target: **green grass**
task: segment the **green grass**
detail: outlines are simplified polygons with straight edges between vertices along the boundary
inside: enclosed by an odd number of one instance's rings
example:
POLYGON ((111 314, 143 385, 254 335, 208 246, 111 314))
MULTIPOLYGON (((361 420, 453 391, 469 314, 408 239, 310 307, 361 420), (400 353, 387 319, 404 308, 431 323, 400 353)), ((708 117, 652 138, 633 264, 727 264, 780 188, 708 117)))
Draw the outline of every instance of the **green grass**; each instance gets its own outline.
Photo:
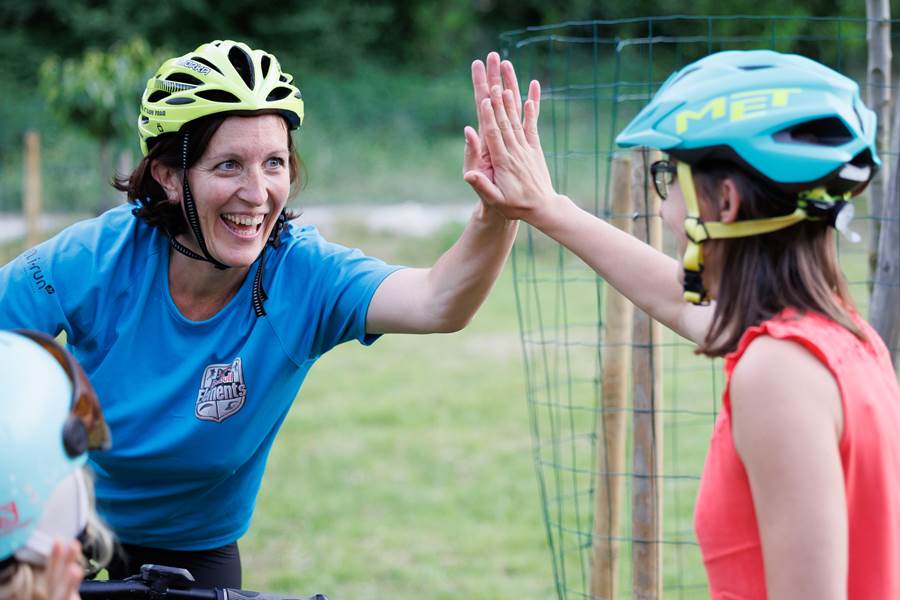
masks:
POLYGON ((456 335, 386 336, 369 350, 352 343, 335 349, 317 364, 301 391, 273 449, 251 531, 241 542, 246 587, 286 593, 324 592, 333 598, 548 598, 552 584, 532 458, 511 278, 508 270, 470 328, 456 335))

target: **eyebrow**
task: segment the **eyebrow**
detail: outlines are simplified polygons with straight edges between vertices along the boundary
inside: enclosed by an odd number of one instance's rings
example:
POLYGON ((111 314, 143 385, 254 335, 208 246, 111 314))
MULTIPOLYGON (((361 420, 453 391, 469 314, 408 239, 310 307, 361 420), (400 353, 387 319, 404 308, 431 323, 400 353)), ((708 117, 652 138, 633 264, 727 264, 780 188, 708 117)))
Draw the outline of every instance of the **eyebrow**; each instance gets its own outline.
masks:
MULTIPOLYGON (((219 152, 208 157, 209 160, 226 160, 236 158, 244 158, 247 154, 244 149, 239 148, 232 150, 219 152)), ((287 148, 280 148, 262 152, 259 153, 266 157, 277 156, 288 156, 291 151, 287 148)))

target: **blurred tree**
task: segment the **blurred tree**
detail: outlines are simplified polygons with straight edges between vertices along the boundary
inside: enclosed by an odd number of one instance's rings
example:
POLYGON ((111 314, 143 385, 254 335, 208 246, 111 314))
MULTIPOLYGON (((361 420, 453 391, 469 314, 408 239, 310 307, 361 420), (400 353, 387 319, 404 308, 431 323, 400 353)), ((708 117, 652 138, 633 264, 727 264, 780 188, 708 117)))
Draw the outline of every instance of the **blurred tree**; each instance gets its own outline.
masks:
MULTIPOLYGON (((88 49, 80 58, 61 60, 55 57, 47 58, 39 70, 39 87, 50 108, 63 123, 86 134, 98 142, 100 150, 99 160, 101 181, 110 182, 114 173, 114 148, 126 149, 134 147, 136 142, 135 126, 138 116, 139 100, 148 78, 170 53, 161 49, 153 50, 142 38, 135 38, 127 42, 114 44, 106 51, 88 49)), ((99 209, 109 207, 112 197, 100 199, 99 209)))

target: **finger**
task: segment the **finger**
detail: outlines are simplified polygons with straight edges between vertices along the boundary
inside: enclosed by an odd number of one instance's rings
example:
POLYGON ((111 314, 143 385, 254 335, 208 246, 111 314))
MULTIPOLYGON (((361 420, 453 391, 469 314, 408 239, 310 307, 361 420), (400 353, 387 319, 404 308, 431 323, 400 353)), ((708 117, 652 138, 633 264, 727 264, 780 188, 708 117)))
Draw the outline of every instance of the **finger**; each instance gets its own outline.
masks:
POLYGON ((502 202, 503 196, 499 188, 493 183, 482 173, 478 171, 470 171, 464 174, 464 179, 472 188, 481 199, 489 205, 494 205, 502 202))
POLYGON ((513 64, 507 60, 501 62, 501 72, 504 83, 506 89, 513 90, 515 105, 517 110, 517 114, 520 113, 522 104, 521 99, 520 92, 513 64))
POLYGON ((522 120, 520 116, 520 108, 516 103, 514 92, 508 89, 503 91, 502 97, 505 110, 509 117, 511 130, 517 141, 521 145, 526 145, 527 141, 523 129, 522 120))
POLYGON ((81 553, 81 546, 78 541, 72 540, 66 545, 62 563, 62 571, 60 579, 61 587, 61 591, 65 594, 61 597, 68 599, 77 597, 76 593, 79 585, 83 578, 84 572, 80 561, 81 553))
MULTIPOLYGON (((484 63, 480 60, 474 60, 471 66, 471 73, 476 112, 477 115, 480 103, 483 99, 489 97, 490 89, 487 82, 487 78, 484 63)), ((481 128, 480 115, 478 118, 479 131, 481 128)))
POLYGON ((68 567, 66 575, 67 579, 66 585, 67 589, 66 600, 79 599, 78 591, 80 584, 84 578, 84 574, 82 569, 78 564, 73 564, 68 567))
POLYGON ((537 106, 533 100, 530 99, 525 102, 524 111, 524 135, 529 145, 536 148, 540 148, 540 140, 537 126, 538 112, 537 106))
POLYGON ((471 74, 473 87, 474 97, 477 106, 481 100, 489 96, 490 90, 487 79, 485 64, 480 60, 474 60, 471 66, 471 74))
POLYGON ((47 567, 48 574, 53 575, 58 575, 60 571, 60 567, 64 562, 63 558, 65 551, 63 544, 57 540, 52 543, 50 554, 48 558, 47 567))
POLYGON ((502 89, 502 82, 500 65, 501 61, 498 52, 490 52, 487 57, 486 73, 488 86, 492 88, 499 85, 502 89))
POLYGON ((505 165, 508 157, 508 153, 501 133, 499 129, 492 104, 492 100, 488 98, 483 100, 480 106, 480 117, 484 127, 482 140, 487 149, 490 160, 494 167, 505 165))
POLYGON ((478 164, 482 152, 481 141, 477 133, 472 127, 466 126, 464 130, 465 144, 465 148, 463 168, 464 173, 475 168, 478 164))
POLYGON ((54 541, 51 547, 51 550, 46 567, 46 575, 47 587, 49 594, 49 600, 61 600, 67 597, 68 587, 65 574, 68 566, 64 559, 64 555, 65 551, 62 544, 58 541, 54 541))
POLYGON ((503 93, 498 86, 491 89, 491 106, 494 110, 494 117, 497 121, 497 127, 503 137, 503 142, 507 150, 511 150, 518 146, 518 140, 515 133, 512 129, 512 117, 507 113, 503 101, 503 93))
POLYGON ((534 105, 535 111, 535 119, 537 119, 540 113, 540 108, 541 90, 540 83, 536 80, 532 80, 529 86, 528 99, 532 101, 534 105))

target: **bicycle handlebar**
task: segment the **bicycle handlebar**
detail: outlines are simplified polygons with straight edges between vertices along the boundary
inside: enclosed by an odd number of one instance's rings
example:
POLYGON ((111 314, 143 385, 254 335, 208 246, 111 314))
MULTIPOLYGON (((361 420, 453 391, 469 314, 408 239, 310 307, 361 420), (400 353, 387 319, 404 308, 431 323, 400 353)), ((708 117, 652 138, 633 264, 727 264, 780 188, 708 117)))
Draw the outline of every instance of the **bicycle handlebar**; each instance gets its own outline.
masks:
POLYGON ((194 580, 188 571, 153 565, 144 565, 141 570, 141 574, 124 580, 100 581, 85 581, 80 584, 79 593, 82 600, 117 600, 146 598, 152 600, 327 600, 326 596, 319 594, 306 598, 293 598, 245 590, 226 588, 207 588, 193 587, 194 580))
POLYGON ((169 588, 162 591, 153 591, 150 586, 138 581, 86 581, 81 584, 79 591, 82 600, 117 600, 147 598, 173 600, 327 600, 325 596, 319 594, 305 599, 293 598, 262 593, 246 590, 239 590, 227 588, 189 588, 185 589, 169 588))

